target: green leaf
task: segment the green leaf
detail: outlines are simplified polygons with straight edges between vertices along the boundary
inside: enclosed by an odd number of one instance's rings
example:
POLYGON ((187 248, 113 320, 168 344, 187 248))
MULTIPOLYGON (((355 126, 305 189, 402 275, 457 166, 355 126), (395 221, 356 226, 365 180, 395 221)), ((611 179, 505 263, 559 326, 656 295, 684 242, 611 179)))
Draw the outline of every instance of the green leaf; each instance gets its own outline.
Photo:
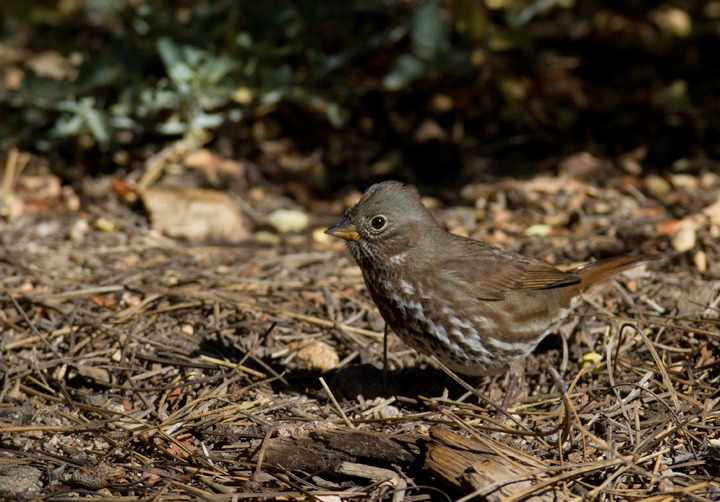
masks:
POLYGON ((186 83, 192 81, 195 76, 195 72, 184 62, 176 62, 174 65, 168 68, 168 74, 173 81, 178 85, 186 83))
POLYGON ((83 124, 83 117, 79 115, 74 115, 70 116, 62 116, 56 121, 51 131, 51 136, 56 137, 62 137, 75 136, 81 132, 83 124))
POLYGON ((168 72, 183 59, 181 56, 180 51, 176 44, 169 37, 162 37, 158 39, 156 46, 159 55, 168 72))
POLYGON ((96 109, 87 109, 84 114, 87 126, 94 139, 100 143, 107 144, 110 140, 110 131, 105 117, 103 113, 96 109))
POLYGON ((397 58, 392 69, 383 79, 383 85, 387 90, 394 91, 400 90, 424 74, 426 70, 426 64, 422 61, 413 56, 408 54, 404 54, 397 58))
POLYGON ((338 103, 332 102, 327 105, 327 117, 331 125, 336 128, 340 129, 345 125, 345 121, 341 113, 341 108, 338 103))
POLYGON ((201 113, 194 118, 192 122, 192 127, 199 129, 206 129, 218 127, 223 124, 224 118, 224 114, 209 114, 201 113))
POLYGON ((417 54, 422 58, 428 60, 435 59, 448 52, 450 45, 449 34, 450 36, 450 26, 448 22, 442 18, 439 11, 439 7, 437 2, 433 1, 420 6, 414 12, 412 24, 412 40, 416 49, 417 54))
POLYGON ((204 80, 212 84, 216 84, 238 66, 235 61, 225 57, 211 57, 200 66, 200 72, 204 80))
POLYGON ((183 56, 184 61, 191 67, 196 68, 200 65, 202 61, 208 58, 208 53, 203 50, 193 46, 185 45, 187 46, 183 46, 181 51, 183 56))

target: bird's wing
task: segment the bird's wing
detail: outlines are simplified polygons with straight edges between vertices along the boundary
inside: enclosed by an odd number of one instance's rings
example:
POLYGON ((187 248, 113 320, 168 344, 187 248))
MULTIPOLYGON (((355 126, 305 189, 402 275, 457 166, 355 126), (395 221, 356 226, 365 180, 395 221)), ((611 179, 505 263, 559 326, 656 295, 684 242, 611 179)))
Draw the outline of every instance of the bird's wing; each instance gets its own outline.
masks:
POLYGON ((544 289, 580 283, 580 279, 573 275, 565 273, 546 263, 514 253, 502 250, 477 241, 458 237, 453 248, 460 251, 442 262, 441 273, 445 278, 465 284, 475 298, 486 300, 503 300, 509 291, 524 289, 544 289))

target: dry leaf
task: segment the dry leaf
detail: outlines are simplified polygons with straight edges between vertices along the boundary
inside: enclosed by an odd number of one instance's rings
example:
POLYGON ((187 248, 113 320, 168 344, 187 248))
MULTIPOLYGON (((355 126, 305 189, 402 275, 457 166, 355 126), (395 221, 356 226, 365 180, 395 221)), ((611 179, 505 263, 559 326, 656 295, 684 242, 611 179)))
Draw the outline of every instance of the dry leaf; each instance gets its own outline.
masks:
POLYGON ((193 436, 190 434, 184 434, 177 437, 177 441, 181 443, 182 447, 175 442, 170 443, 166 449, 173 455, 181 459, 186 459, 190 456, 188 452, 193 452, 198 449, 193 443, 193 436))
POLYGON ((168 406, 173 407, 178 400, 180 396, 180 388, 175 388, 168 393, 167 400, 168 406))
POLYGON ((232 199, 225 193, 212 190, 165 187, 153 187, 142 192, 142 199, 151 216, 153 229, 171 237, 202 241, 206 240, 237 243, 248 239, 251 235, 245 219, 232 199))
POLYGON ((111 187, 113 191, 119 198, 123 200, 127 203, 131 204, 137 201, 138 197, 138 193, 136 189, 128 185, 124 180, 118 179, 113 179, 111 183, 111 187))
POLYGON ((112 310, 114 310, 118 307, 114 299, 108 296, 104 295, 92 295, 90 299, 93 303, 101 307, 106 308, 112 310))
POLYGON ((49 50, 36 55, 26 61, 26 66, 34 71, 38 76, 51 78, 57 80, 68 80, 73 81, 77 79, 78 75, 78 71, 69 60, 65 58, 58 52, 53 50, 49 50))
POLYGON ((424 119, 415 131, 414 136, 415 143, 422 144, 433 140, 437 140, 443 142, 447 140, 447 135, 446 133, 435 120, 429 119, 424 119))
POLYGON ((96 380, 109 383, 111 380, 109 372, 107 370, 88 365, 78 364, 76 367, 77 372, 82 376, 96 380))
POLYGON ((657 223, 656 231, 657 235, 669 235, 673 233, 677 229, 679 224, 680 224, 680 220, 665 220, 657 223))
POLYGON ((208 175, 213 172, 219 172, 239 177, 244 176, 245 172, 245 166, 240 162, 233 160, 224 158, 214 153, 207 149, 199 149, 187 155, 182 161, 188 167, 201 169, 208 175))
POLYGON ((634 219, 637 218, 656 218, 661 217, 665 215, 665 209, 661 206, 657 206, 643 207, 638 207, 632 210, 630 217, 634 219))
POLYGON ((578 177, 594 177, 602 172, 608 163, 599 158, 593 156, 588 152, 580 152, 569 156, 562 160, 558 166, 560 171, 573 178, 578 177))

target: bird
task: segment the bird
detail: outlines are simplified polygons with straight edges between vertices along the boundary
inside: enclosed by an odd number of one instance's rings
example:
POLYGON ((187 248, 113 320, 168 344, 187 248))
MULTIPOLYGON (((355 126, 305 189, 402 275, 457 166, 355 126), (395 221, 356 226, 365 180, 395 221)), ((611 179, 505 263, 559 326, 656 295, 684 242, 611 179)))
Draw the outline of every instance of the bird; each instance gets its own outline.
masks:
POLYGON ((469 376, 496 375, 509 371, 510 378, 501 408, 507 410, 517 382, 524 372, 526 358, 551 331, 554 324, 566 317, 584 290, 591 285, 628 269, 639 266, 658 257, 646 254, 608 258, 563 271, 545 262, 446 231, 423 204, 417 189, 395 181, 387 181, 369 186, 355 206, 346 212, 340 222, 325 231, 329 235, 345 240, 347 248, 361 270, 367 290, 387 325, 402 341, 422 354, 434 356, 453 371, 469 376))

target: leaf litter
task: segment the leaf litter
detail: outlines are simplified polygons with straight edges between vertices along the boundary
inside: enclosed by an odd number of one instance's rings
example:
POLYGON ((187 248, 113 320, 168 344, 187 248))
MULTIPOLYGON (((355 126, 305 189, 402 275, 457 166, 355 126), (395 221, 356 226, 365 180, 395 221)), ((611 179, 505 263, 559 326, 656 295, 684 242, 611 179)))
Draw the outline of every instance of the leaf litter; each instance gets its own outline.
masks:
MULTIPOLYGON (((582 172, 469 185, 461 191, 459 205, 428 201, 447 229, 565 267, 611 255, 645 252, 661 254, 659 261, 592 288, 528 361, 526 376, 506 422, 493 419, 506 385, 505 378, 481 378, 463 385, 390 335, 387 376, 382 373, 384 325, 366 292, 359 271, 339 243, 312 237, 339 216, 309 211, 309 227, 298 235, 279 235, 274 245, 197 246, 163 236, 151 229, 146 217, 117 199, 64 210, 17 209, 2 224, 0 322, 2 326, 0 408, 0 492, 6 498, 63 501, 78 497, 120 500, 466 500, 483 495, 487 500, 716 500, 720 495, 720 255, 718 251, 720 178, 709 173, 661 182, 628 175, 595 182, 582 172)), ((18 184, 25 191, 52 183, 18 184)), ((28 191, 14 200, 37 201, 28 191)), ((342 202, 315 206, 342 208, 342 202)), ((65 192, 56 201, 75 199, 65 192)))

